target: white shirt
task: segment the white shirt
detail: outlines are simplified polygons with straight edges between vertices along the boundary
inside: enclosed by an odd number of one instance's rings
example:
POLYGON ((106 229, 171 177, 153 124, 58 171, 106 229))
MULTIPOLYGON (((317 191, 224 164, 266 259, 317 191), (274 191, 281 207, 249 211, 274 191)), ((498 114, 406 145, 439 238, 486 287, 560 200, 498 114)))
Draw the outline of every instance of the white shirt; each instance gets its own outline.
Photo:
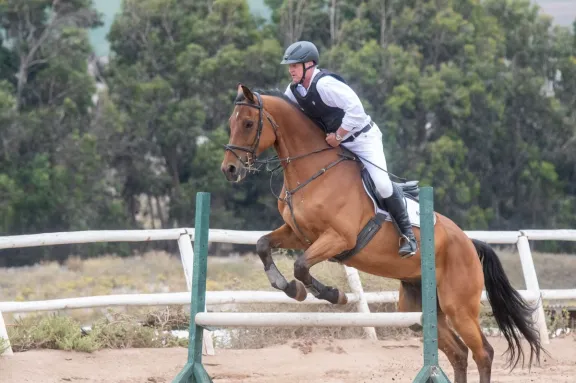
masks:
MULTIPOLYGON (((356 93, 346 84, 331 76, 325 76, 317 82, 316 87, 319 95, 325 104, 332 107, 337 107, 341 109, 345 112, 341 126, 351 133, 355 131, 360 130, 371 121, 370 116, 365 113, 362 103, 356 93)), ((298 104, 296 99, 292 93, 289 84, 284 93, 294 102, 298 104)), ((302 84, 298 84, 296 89, 302 96, 306 96, 307 90, 302 84)), ((321 71, 315 67, 311 80, 321 71)), ((347 137, 349 133, 344 136, 347 137)))

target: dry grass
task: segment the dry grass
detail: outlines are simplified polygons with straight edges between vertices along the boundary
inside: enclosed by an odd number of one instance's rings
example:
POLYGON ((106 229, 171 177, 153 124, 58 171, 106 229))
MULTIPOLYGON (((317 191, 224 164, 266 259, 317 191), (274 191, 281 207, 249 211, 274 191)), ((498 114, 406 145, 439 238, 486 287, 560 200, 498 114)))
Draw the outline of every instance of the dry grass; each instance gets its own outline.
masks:
MULTIPOLYGON (((207 281, 207 290, 249 290, 278 291, 271 287, 262 266, 259 256, 249 254, 241 257, 229 258, 209 258, 207 281)), ((341 265, 331 262, 323 262, 314 266, 311 271, 315 277, 327 285, 337 286, 346 292, 350 292, 344 269, 341 265)), ((378 277, 364 273, 360 273, 363 286, 366 291, 398 290, 399 281, 378 277)), ((278 268, 288 279, 292 279, 294 258, 287 256, 274 256, 275 262, 278 268)))
POLYGON ((8 348, 8 346, 9 344, 7 340, 1 337, 0 338, 0 355, 4 353, 8 348))
MULTIPOLYGON (((9 327, 9 336, 11 345, 15 353, 32 349, 56 349, 70 351, 92 352, 104 348, 157 348, 183 346, 187 345, 187 339, 180 339, 169 332, 172 328, 151 318, 147 321, 141 322, 138 318, 123 314, 109 312, 110 316, 97 320, 89 331, 82 330, 79 322, 68 316, 56 315, 35 315, 17 320, 14 325, 9 327)), ((163 316, 167 314, 159 312, 151 315, 158 316, 163 316)))
MULTIPOLYGON (((109 255, 98 258, 83 260, 73 257, 62 265, 54 262, 19 268, 0 268, 0 301, 28 301, 116 294, 178 292, 187 290, 180 258, 163 252, 150 252, 139 256, 121 258, 109 255)), ((106 309, 76 309, 63 312, 82 322, 88 323, 106 314, 106 309)), ((127 307, 124 312, 135 314, 141 310, 136 307, 127 307)), ((5 314, 5 318, 8 322, 11 318, 5 314)))
POLYGON ((108 255, 97 258, 83 260, 73 257, 62 265, 52 262, 17 268, 0 268, 0 299, 7 300, 23 301, 99 295, 159 292, 182 291, 186 288, 180 259, 163 252, 150 252, 139 256, 124 258, 108 255))
MULTIPOLYGON (((576 255, 568 254, 559 254, 541 253, 533 252, 532 254, 539 283, 541 289, 576 289, 576 279, 574 274, 576 273, 576 255)), ((499 257, 507 274, 510 279, 513 286, 518 289, 526 289, 522 272, 522 267, 517 249, 513 248, 505 248, 502 250, 496 248, 499 257)))
MULTIPOLYGON (((25 301, 112 294, 172 292, 186 291, 186 285, 179 256, 160 252, 149 252, 136 257, 122 258, 107 256, 86 260, 72 258, 62 265, 51 263, 22 268, 0 269, 0 301, 25 301)), ((45 346, 89 351, 103 347, 163 347, 182 344, 181 340, 158 337, 158 329, 188 329, 188 306, 170 307, 133 307, 62 310, 56 316, 49 314, 3 315, 9 327, 12 344, 21 349, 45 346), (89 336, 78 337, 82 325, 92 325, 94 330, 89 336), (50 328, 50 334, 61 334, 52 339, 47 333, 50 328)), ((269 284, 258 256, 247 255, 241 257, 209 258, 207 290, 254 290, 275 291, 269 284)), ((225 334, 227 339, 216 338, 217 347, 250 348, 282 343, 289 339, 316 337, 347 338, 364 336, 362 328, 289 328, 233 329, 225 334)), ((576 265, 576 255, 533 254, 541 289, 576 288, 576 280, 573 276, 576 265)), ((322 311, 338 312, 355 311, 354 304, 344 306, 320 305, 277 305, 247 304, 208 309, 269 312, 322 311)), ((312 274, 325 284, 338 287, 350 293, 343 267, 335 263, 323 262, 312 269, 312 274)), ((517 251, 497 249, 505 269, 515 289, 525 289, 521 266, 517 251)), ((359 273, 365 291, 398 290, 399 281, 359 273)), ((381 328, 376 330, 380 338, 412 336, 412 330, 403 328, 381 328)), ((274 255, 280 270, 291 280, 294 259, 288 256, 274 255)), ((396 311, 396 304, 374 304, 369 306, 372 312, 396 311)), ((492 323, 489 306, 482 316, 483 324, 489 327, 492 323)), ((563 316, 553 321, 548 317, 551 327, 565 326, 563 316)))

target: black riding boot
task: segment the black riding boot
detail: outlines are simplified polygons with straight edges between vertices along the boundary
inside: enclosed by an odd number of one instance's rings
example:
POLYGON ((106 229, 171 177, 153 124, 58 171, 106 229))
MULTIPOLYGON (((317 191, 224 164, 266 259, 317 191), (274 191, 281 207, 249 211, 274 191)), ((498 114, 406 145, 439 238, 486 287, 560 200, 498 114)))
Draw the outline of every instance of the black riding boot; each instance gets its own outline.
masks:
POLYGON ((403 194, 399 187, 393 183, 393 193, 390 197, 383 199, 390 214, 392 216, 393 222, 400 235, 400 242, 399 253, 402 258, 412 257, 417 252, 417 244, 408 215, 403 194))

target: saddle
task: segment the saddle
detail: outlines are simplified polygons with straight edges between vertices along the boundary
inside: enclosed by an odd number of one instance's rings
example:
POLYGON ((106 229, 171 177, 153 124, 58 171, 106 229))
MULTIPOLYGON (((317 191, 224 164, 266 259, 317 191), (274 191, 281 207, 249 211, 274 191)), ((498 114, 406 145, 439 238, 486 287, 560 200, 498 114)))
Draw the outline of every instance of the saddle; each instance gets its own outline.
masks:
MULTIPOLYGON (((394 185, 400 188, 406 198, 410 198, 416 202, 419 202, 419 192, 418 181, 410 181, 399 183, 391 181, 393 185, 394 185)), ((386 206, 382 206, 381 198, 378 196, 375 185, 367 169, 362 165, 361 173, 362 179, 368 191, 377 203, 379 208, 386 211, 386 206)))
MULTIPOLYGON (((386 206, 382 206, 382 201, 377 192, 374 182, 367 169, 361 161, 355 154, 345 147, 341 146, 340 148, 342 151, 344 156, 359 162, 361 169, 361 176, 362 180, 365 185, 367 190, 370 195, 376 202, 379 208, 386 211, 386 206)), ((415 202, 419 202, 419 181, 414 180, 400 183, 391 180, 392 184, 400 189, 405 197, 414 200, 415 202)))
MULTIPOLYGON (((327 260, 330 262, 336 262, 341 263, 357 253, 368 244, 373 237, 380 229, 382 225, 388 218, 382 213, 376 213, 361 230, 357 237, 356 246, 337 255, 327 260)), ((380 197, 373 181, 367 169, 358 157, 352 152, 344 147, 340 147, 343 152, 341 155, 352 160, 359 162, 361 169, 361 177, 366 189, 368 193, 375 202, 380 210, 387 211, 384 200, 380 197)), ((419 203, 419 192, 418 181, 410 181, 399 183, 392 181, 393 186, 400 189, 405 197, 419 203)), ((393 220, 391 221, 396 225, 393 220)))

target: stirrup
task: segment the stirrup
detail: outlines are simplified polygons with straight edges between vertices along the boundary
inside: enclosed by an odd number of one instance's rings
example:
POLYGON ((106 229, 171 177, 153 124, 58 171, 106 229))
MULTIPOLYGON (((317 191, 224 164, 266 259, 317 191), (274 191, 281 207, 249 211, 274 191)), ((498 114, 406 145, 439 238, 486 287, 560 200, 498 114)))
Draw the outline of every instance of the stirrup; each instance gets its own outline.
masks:
POLYGON ((403 258, 407 258, 411 257, 416 254, 416 253, 418 249, 418 245, 416 239, 414 239, 415 248, 410 250, 410 252, 406 253, 401 253, 402 243, 404 239, 405 243, 405 244, 411 248, 411 240, 405 235, 401 234, 399 238, 399 255, 403 258))

